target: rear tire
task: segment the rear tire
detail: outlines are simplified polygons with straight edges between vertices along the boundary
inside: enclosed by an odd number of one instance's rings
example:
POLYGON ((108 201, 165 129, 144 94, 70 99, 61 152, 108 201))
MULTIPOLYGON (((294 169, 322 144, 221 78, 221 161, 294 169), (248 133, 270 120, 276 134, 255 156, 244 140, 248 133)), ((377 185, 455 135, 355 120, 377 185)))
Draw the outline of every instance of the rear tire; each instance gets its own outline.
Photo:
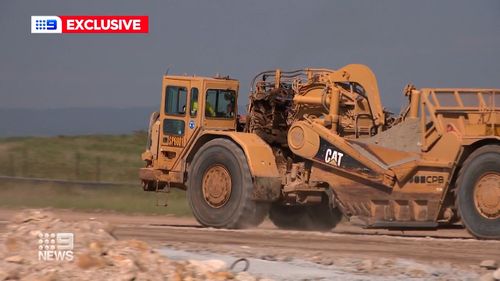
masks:
POLYGON ((268 203, 257 202, 252 199, 253 183, 248 164, 244 153, 235 143, 226 139, 216 139, 208 142, 199 149, 192 162, 189 169, 187 195, 189 204, 194 215, 198 222, 204 226, 219 228, 245 228, 257 226, 264 220, 268 210, 268 203))
POLYGON ((338 208, 331 208, 328 204, 324 204, 308 206, 286 206, 275 203, 271 205, 269 213, 269 218, 278 228, 285 229, 303 230, 322 231, 328 231, 334 228, 342 219, 342 214, 338 208))
POLYGON ((456 205, 458 209, 459 215, 468 231, 477 238, 488 239, 500 239, 500 145, 486 145, 474 151, 466 160, 460 170, 457 180, 457 192, 456 205))
POLYGON ((308 222, 307 213, 304 206, 290 206, 280 205, 276 203, 273 203, 270 208, 269 213, 269 218, 273 223, 277 227, 281 229, 306 229, 308 222))

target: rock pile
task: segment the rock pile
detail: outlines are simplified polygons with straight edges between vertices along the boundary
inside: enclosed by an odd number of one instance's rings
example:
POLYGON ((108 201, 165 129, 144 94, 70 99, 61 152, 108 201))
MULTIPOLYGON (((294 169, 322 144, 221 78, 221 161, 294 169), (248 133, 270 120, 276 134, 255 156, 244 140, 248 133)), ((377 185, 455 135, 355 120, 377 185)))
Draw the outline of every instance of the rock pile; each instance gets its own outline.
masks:
POLYGON ((494 260, 485 260, 480 263, 480 267, 491 271, 486 273, 481 276, 480 281, 496 281, 500 280, 500 269, 498 266, 498 262, 494 260))
POLYGON ((63 222, 48 211, 30 210, 17 214, 7 227, 7 231, 0 236, 0 280, 41 280, 46 281, 61 280, 194 280, 259 280, 247 273, 235 273, 228 271, 225 262, 216 260, 210 261, 173 261, 159 254, 145 242, 137 240, 130 240, 118 241, 112 234, 112 226, 102 222, 91 220, 76 222, 63 222), (64 249, 64 256, 60 254, 57 233, 74 233, 73 250, 64 249))

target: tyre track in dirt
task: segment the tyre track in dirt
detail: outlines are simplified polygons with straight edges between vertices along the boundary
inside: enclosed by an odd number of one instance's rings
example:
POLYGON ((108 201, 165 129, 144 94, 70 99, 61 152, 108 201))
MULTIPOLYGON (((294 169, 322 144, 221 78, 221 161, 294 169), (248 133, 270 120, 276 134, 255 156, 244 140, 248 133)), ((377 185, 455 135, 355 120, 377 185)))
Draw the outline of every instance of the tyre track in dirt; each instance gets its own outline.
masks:
MULTIPOLYGON (((169 246, 198 251, 228 252, 246 254, 253 252, 275 255, 286 255, 296 257, 319 255, 324 257, 337 258, 348 257, 377 259, 384 258, 398 258, 411 259, 427 262, 449 262, 454 264, 471 265, 478 265, 482 260, 489 259, 500 260, 500 241, 489 241, 472 239, 470 235, 463 229, 445 229, 437 231, 427 230, 398 231, 362 229, 348 224, 341 224, 332 232, 314 232, 281 230, 274 228, 268 220, 260 228, 243 230, 225 230, 200 227, 194 219, 165 216, 130 215, 116 213, 96 212, 82 212, 66 210, 50 210, 64 220, 69 221, 76 221, 90 219, 110 222, 114 227, 113 234, 119 239, 140 239, 159 247, 169 246)), ((5 225, 17 210, 0 209, 0 233, 7 231, 5 225)))
POLYGON ((247 230, 220 230, 199 228, 160 226, 119 226, 113 233, 120 239, 136 238, 157 243, 173 245, 177 243, 185 243, 192 244, 194 249, 201 248, 205 250, 213 249, 215 252, 221 246, 233 247, 234 252, 242 246, 256 248, 272 253, 278 251, 295 252, 298 257, 306 253, 317 253, 336 257, 389 258, 402 258, 413 259, 427 262, 438 261, 444 261, 456 264, 465 264, 474 265, 486 259, 500 259, 500 241, 483 241, 466 239, 398 237, 382 235, 371 235, 361 234, 357 235, 347 234, 309 232, 259 229, 247 230))

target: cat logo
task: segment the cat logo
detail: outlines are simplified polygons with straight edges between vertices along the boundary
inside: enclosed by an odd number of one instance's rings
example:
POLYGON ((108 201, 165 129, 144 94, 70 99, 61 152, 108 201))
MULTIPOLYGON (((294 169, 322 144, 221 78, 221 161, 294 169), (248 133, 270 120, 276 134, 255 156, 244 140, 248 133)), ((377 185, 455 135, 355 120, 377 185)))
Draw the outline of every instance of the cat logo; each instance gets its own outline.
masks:
POLYGON ((182 137, 174 136, 169 136, 171 135, 164 137, 164 142, 165 142, 167 146, 179 147, 183 147, 183 139, 182 137))
POLYGON ((327 149, 325 155, 325 162, 331 164, 335 165, 339 167, 341 166, 342 156, 343 158, 344 154, 335 150, 329 149, 327 149))

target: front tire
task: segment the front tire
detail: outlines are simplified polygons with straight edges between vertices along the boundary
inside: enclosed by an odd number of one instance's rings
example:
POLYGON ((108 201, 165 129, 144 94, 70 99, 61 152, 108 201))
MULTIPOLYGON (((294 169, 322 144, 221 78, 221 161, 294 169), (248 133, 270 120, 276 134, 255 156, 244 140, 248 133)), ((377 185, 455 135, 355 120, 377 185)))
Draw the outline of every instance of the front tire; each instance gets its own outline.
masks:
POLYGON ((500 239, 500 145, 486 145, 474 151, 465 161, 459 173, 457 180, 457 206, 460 217, 463 223, 469 232, 477 238, 488 239, 500 239))
POLYGON ((189 169, 187 195, 189 204, 194 215, 198 222, 204 226, 219 228, 245 228, 257 226, 262 222, 267 214, 268 204, 252 200, 253 183, 249 167, 244 153, 235 143, 226 139, 216 139, 208 142, 199 149, 192 162, 189 169))

